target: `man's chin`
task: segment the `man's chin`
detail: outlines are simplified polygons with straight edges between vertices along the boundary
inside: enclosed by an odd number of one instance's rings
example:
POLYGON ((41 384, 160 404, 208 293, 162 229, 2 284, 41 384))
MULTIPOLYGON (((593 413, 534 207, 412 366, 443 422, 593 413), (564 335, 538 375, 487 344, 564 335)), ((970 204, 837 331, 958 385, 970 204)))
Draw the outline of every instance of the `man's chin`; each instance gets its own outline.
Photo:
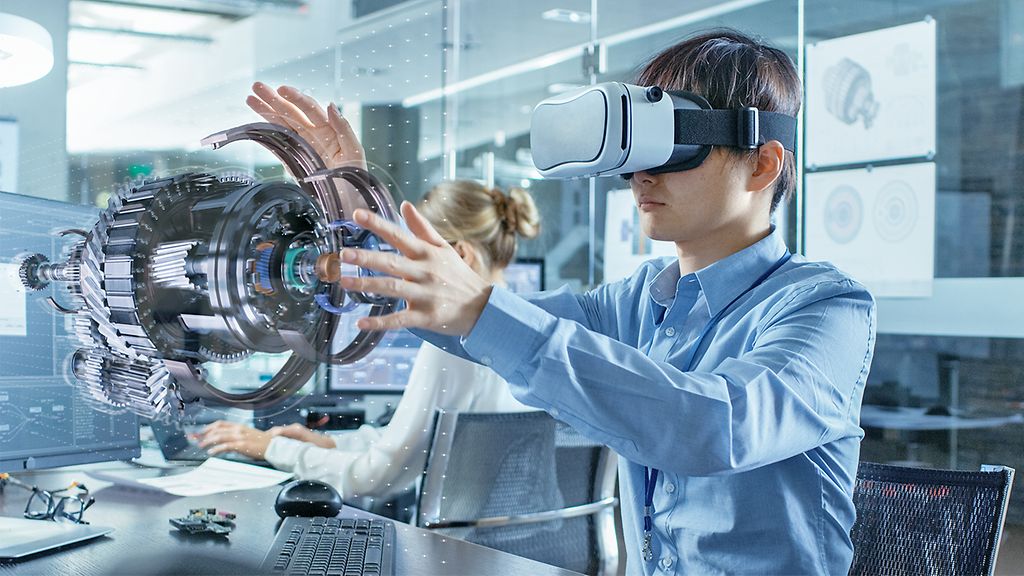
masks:
POLYGON ((639 227, 643 234, 648 238, 655 241, 674 242, 678 241, 682 230, 680 230, 681 222, 666 222, 664 218, 659 222, 648 215, 642 213, 639 223, 639 227))
POLYGON ((653 228, 649 226, 642 226, 642 231, 645 236, 650 239, 656 241, 670 241, 671 239, 668 235, 653 228))

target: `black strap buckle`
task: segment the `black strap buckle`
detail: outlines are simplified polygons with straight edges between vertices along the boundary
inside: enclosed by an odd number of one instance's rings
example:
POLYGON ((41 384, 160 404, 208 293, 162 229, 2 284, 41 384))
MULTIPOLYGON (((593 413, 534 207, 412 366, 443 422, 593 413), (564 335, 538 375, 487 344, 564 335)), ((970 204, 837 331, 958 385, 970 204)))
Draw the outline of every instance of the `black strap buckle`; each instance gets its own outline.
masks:
POLYGON ((756 107, 745 107, 737 110, 737 147, 752 150, 758 148, 762 142, 760 141, 759 112, 756 107))

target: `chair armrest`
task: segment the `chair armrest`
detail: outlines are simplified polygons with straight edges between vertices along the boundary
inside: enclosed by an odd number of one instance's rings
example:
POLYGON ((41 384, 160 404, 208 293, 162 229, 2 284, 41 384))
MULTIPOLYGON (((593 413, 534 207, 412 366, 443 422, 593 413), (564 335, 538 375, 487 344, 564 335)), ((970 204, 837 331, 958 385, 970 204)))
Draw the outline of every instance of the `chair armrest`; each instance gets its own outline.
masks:
POLYGON ((610 497, 596 502, 554 510, 549 511, 537 512, 513 516, 498 516, 469 520, 443 521, 428 521, 423 524, 422 528, 429 529, 462 528, 471 527, 495 527, 528 524, 555 520, 572 518, 594 514, 608 508, 613 507, 618 504, 618 498, 610 497))

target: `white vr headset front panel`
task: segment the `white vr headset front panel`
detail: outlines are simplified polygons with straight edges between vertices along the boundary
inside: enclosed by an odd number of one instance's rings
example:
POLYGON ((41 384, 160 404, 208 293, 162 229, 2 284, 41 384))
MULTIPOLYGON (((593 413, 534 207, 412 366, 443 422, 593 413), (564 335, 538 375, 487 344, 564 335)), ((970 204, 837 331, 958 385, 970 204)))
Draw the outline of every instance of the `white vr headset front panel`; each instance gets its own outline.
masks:
POLYGON ((601 172, 606 175, 631 173, 663 165, 669 161, 674 149, 675 131, 673 100, 666 93, 656 102, 650 102, 646 95, 646 89, 633 85, 617 84, 623 88, 629 99, 629 104, 626 108, 629 113, 628 150, 627 155, 622 165, 612 170, 601 172))
POLYGON ((674 130, 673 102, 667 95, 656 102, 648 101, 644 88, 618 83, 606 83, 575 90, 543 101, 535 108, 531 121, 531 146, 535 165, 544 177, 563 178, 618 174, 638 171, 662 165, 668 161, 673 152, 674 130))

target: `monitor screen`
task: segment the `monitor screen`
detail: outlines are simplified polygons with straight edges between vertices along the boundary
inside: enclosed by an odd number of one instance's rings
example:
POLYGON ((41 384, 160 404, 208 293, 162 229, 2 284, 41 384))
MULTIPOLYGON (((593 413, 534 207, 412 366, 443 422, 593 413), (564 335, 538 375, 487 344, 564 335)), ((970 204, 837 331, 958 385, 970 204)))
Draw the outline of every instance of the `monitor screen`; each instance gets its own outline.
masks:
POLYGON ((352 364, 330 366, 328 382, 328 393, 401 393, 409 379, 413 363, 421 343, 420 339, 406 330, 395 332, 389 332, 375 349, 366 357, 352 364))
MULTIPOLYGON (((352 364, 330 367, 328 382, 328 393, 401 393, 407 383, 421 340, 405 330, 398 332, 389 333, 375 349, 365 358, 352 364)), ((509 289, 518 293, 543 291, 544 265, 543 259, 531 259, 525 258, 516 260, 505 269, 505 279, 509 289)), ((346 338, 351 338, 353 334, 346 334, 346 338)))
POLYGON ((19 279, 20 256, 33 253, 43 254, 51 261, 59 260, 76 237, 60 238, 59 231, 70 228, 89 229, 95 223, 98 212, 95 208, 0 192, 0 301, 4 302, 0 309, 0 472, 130 458, 139 455, 138 421, 134 415, 100 410, 77 389, 70 373, 70 357, 77 348, 71 316, 60 314, 45 302, 49 296, 66 306, 72 304, 68 294, 51 285, 39 291, 25 291, 19 279))
POLYGON ((540 258, 520 258, 509 265, 504 272, 505 281, 511 291, 518 293, 536 292, 544 290, 544 260, 540 258))

